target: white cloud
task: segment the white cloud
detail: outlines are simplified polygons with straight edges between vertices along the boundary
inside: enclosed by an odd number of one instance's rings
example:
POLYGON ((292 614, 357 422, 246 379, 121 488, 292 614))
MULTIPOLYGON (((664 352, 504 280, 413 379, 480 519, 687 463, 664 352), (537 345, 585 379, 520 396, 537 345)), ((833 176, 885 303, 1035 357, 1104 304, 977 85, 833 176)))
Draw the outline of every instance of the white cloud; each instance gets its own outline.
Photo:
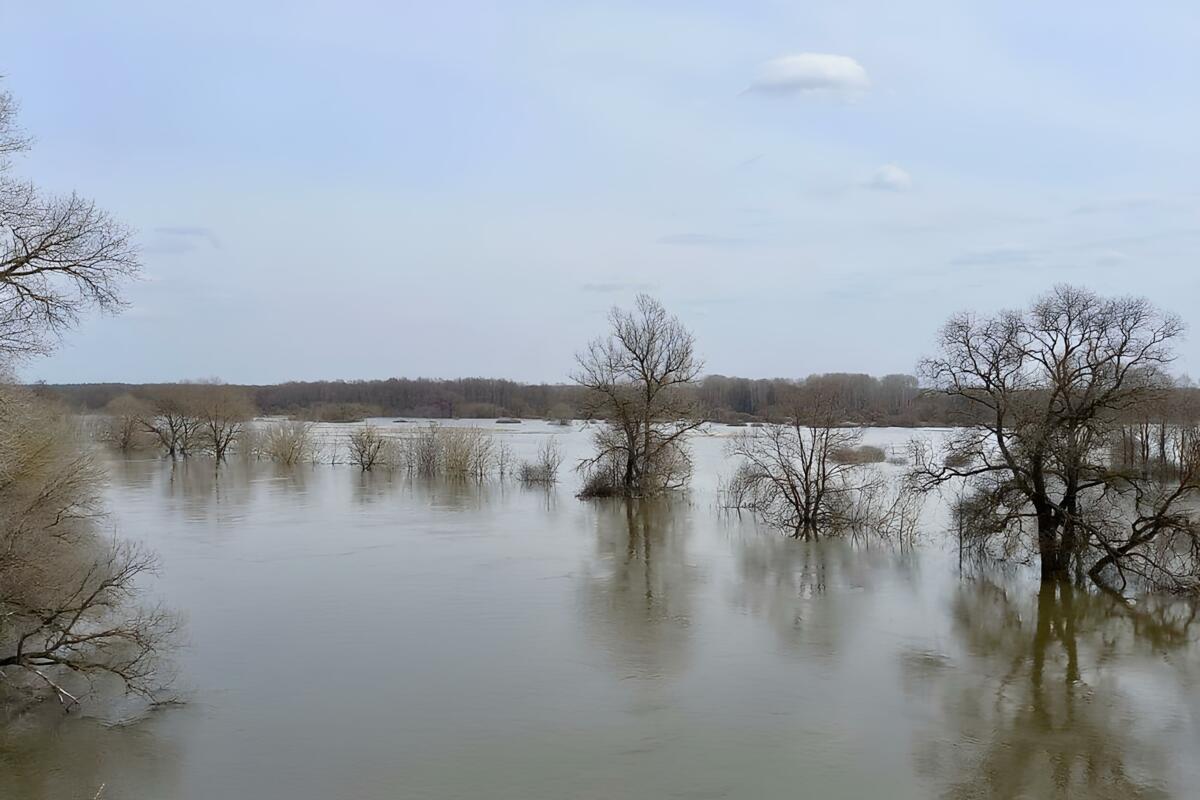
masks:
POLYGON ((906 170, 894 164, 887 164, 880 167, 864 185, 868 188, 885 191, 905 191, 912 187, 912 178, 906 170))
POLYGON ((778 58, 765 63, 749 90, 769 93, 790 94, 828 93, 851 94, 868 90, 870 83, 866 71, 856 60, 848 56, 814 53, 801 53, 778 58))

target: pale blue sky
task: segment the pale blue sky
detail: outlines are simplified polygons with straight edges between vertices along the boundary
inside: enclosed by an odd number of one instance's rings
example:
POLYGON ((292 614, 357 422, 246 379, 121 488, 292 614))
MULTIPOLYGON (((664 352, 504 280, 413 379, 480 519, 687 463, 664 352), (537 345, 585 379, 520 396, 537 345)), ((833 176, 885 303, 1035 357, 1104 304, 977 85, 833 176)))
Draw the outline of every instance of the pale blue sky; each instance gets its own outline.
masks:
POLYGON ((602 329, 606 307, 650 290, 694 329, 710 371, 751 376, 797 376, 820 371, 910 372, 948 313, 1020 304, 1057 281, 1082 282, 1104 293, 1141 293, 1188 318, 1195 331, 1181 349, 1180 370, 1200 371, 1200 211, 1197 77, 1200 73, 1200 11, 1191 3, 1112 7, 1090 3, 572 3, 64 3, 60 7, 0 0, 0 68, 37 146, 16 168, 52 191, 79 190, 139 230, 147 272, 123 317, 87 320, 54 357, 27 365, 24 377, 54 381, 159 380, 209 376, 250 383, 307 378, 482 375, 553 381, 565 379, 574 351, 602 329))

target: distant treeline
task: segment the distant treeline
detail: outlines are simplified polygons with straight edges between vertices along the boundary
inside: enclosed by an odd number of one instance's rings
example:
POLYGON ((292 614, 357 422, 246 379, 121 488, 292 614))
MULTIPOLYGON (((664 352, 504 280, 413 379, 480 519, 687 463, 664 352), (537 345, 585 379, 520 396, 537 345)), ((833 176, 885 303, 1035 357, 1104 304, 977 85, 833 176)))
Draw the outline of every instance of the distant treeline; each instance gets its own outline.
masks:
MULTIPOLYGON (((450 380, 396 378, 381 380, 290 382, 278 385, 240 385, 262 414, 281 414, 332 421, 369 416, 453 418, 519 417, 523 418, 578 418, 585 390, 571 384, 524 384, 505 379, 467 378, 450 380)), ((810 376, 805 379, 753 379, 707 375, 692 390, 711 419, 727 422, 764 420, 786 416, 789 396, 799 388, 819 389, 848 421, 885 425, 950 424, 953 412, 943 397, 923 394, 915 377, 904 375, 873 376, 841 373, 810 376)), ((165 389, 181 390, 190 384, 45 384, 41 390, 59 397, 81 411, 100 411, 121 394, 151 400, 165 389)))
MULTIPOLYGON (((563 419, 579 417, 585 389, 571 384, 524 384, 505 379, 465 378, 452 380, 395 378, 383 380, 290 382, 281 384, 240 386, 261 413, 327 421, 341 421, 372 416, 451 418, 513 417, 563 419)), ((849 373, 828 373, 800 379, 754 379, 708 375, 692 388, 709 418, 723 422, 746 422, 786 418, 797 390, 816 391, 846 422, 894 426, 958 425, 971 420, 971 410, 952 398, 922 390, 915 376, 897 374, 880 377, 849 373)), ((187 384, 104 384, 42 385, 40 390, 58 397, 80 411, 100 411, 121 394, 151 401, 167 389, 186 392, 187 384)), ((1172 411, 1191 417, 1200 406, 1200 389, 1179 388, 1171 399, 1172 411)))

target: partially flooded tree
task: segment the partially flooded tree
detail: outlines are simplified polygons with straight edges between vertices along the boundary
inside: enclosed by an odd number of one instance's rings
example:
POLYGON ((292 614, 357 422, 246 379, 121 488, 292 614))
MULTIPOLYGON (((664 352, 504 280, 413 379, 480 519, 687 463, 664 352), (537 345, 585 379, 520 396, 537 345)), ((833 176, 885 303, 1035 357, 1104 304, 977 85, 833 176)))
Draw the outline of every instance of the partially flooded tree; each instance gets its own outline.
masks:
POLYGON ((181 385, 161 388, 147 405, 148 412, 142 419, 143 429, 154 438, 170 458, 187 457, 199 445, 202 422, 196 397, 181 385))
POLYGON ((194 435, 203 447, 210 451, 218 462, 225 460, 228 450, 237 443, 244 433, 247 424, 253 417, 256 410, 252 401, 245 391, 240 388, 217 384, 196 386, 193 404, 196 429, 194 435))
MULTIPOLYGON (((1081 288, 1058 286, 1024 311, 1008 311, 989 318, 960 313, 942 328, 939 354, 922 363, 923 376, 939 391, 970 406, 977 421, 950 435, 940 459, 927 459, 915 472, 925 489, 963 481, 970 487, 971 518, 990 520, 976 530, 998 544, 997 553, 1008 554, 1031 548, 1039 561, 1044 579, 1088 573, 1100 583, 1124 585, 1130 574, 1176 588, 1200 587, 1200 528, 1187 503, 1200 489, 1200 471, 1186 467, 1167 481, 1139 469, 1124 468, 1111 457, 1125 415, 1158 399, 1169 386, 1164 370, 1173 358, 1172 344, 1184 330, 1179 319, 1138 298, 1104 298, 1081 288)), ((1183 452, 1179 464, 1196 464, 1197 458, 1183 452)))
POLYGON ((11 156, 27 149, 29 141, 16 126, 14 101, 9 93, 0 91, 0 358, 11 359, 47 353, 60 334, 75 323, 84 309, 116 310, 122 305, 117 287, 138 272, 139 261, 128 231, 92 203, 74 194, 57 198, 40 193, 32 184, 11 176, 11 156))
POLYGON ((860 502, 880 481, 879 475, 867 466, 870 461, 861 455, 861 429, 841 426, 829 398, 819 393, 800 391, 793 395, 790 418, 786 423, 772 423, 749 430, 733 439, 727 451, 741 461, 725 492, 733 505, 752 511, 772 526, 788 532, 795 538, 815 539, 824 534, 837 534, 854 527, 860 515, 860 502))
POLYGON ((596 340, 577 356, 578 370, 572 378, 587 390, 583 411, 585 418, 603 420, 594 436, 595 454, 580 465, 588 473, 584 495, 621 494, 629 496, 651 495, 685 486, 691 474, 691 460, 685 437, 704 423, 690 389, 704 366, 695 353, 694 339, 690 332, 655 299, 639 294, 634 310, 611 309, 609 334, 596 340))
POLYGON ((128 393, 116 397, 104 407, 105 422, 103 429, 103 436, 106 441, 122 452, 128 452, 144 444, 147 438, 142 421, 148 416, 149 410, 145 402, 128 393))
POLYGON ((375 426, 366 423, 347 434, 346 439, 350 463, 360 467, 362 472, 372 471, 376 466, 389 465, 394 462, 392 441, 375 426))
POLYGON ((103 474, 88 453, 76 424, 66 414, 14 388, 0 388, 0 565, 0 683, 30 689, 40 686, 53 692, 69 708, 97 681, 106 678, 118 680, 127 690, 151 696, 160 687, 155 677, 156 658, 176 627, 173 618, 161 610, 137 608, 138 578, 155 567, 155 559, 137 545, 110 540, 101 533, 103 474))

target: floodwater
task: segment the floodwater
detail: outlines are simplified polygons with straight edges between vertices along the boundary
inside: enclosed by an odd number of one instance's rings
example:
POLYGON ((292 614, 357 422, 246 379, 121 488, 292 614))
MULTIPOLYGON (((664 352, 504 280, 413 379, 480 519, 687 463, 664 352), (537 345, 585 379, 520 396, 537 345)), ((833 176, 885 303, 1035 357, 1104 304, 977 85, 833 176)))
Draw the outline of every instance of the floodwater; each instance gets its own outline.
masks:
MULTIPOLYGON (((1073 798, 1200 797, 1200 626, 1190 605, 1148 600, 1132 605, 1070 588, 1040 587, 1024 573, 959 572, 958 557, 939 531, 939 509, 928 509, 927 533, 915 550, 794 541, 718 510, 714 487, 724 471, 722 435, 698 438, 696 488, 686 497, 658 503, 579 502, 570 469, 550 491, 494 480, 480 484, 423 481, 328 464, 291 469, 235 461, 216 472, 210 461, 112 460, 109 500, 119 534, 147 541, 161 556, 162 574, 148 592, 186 615, 187 642, 173 657, 187 703, 123 725, 100 702, 69 718, 49 708, 0 733, 0 797, 28 800, 159 798, 537 800, 543 798, 1073 798)), ((569 460, 587 451, 587 432, 530 422, 494 428, 520 456, 530 457, 545 436, 557 434, 569 460)), ((913 432, 874 430, 869 441, 901 445, 913 432)))

